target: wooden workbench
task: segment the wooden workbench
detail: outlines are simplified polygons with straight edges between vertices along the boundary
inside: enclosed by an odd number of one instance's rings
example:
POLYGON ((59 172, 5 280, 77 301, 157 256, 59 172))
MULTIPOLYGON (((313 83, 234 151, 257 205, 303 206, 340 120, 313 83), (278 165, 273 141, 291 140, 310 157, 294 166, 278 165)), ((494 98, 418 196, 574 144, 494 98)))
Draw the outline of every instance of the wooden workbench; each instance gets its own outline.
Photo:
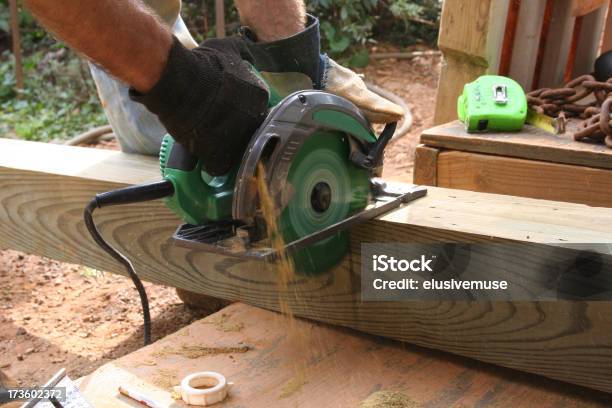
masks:
POLYGON ((169 406, 178 407, 187 406, 170 396, 171 385, 177 385, 184 376, 197 371, 217 371, 235 384, 227 401, 215 407, 356 407, 374 392, 400 392, 415 405, 391 405, 399 407, 565 407, 610 406, 612 395, 598 392, 450 355, 304 320, 289 320, 276 313, 241 304, 234 304, 221 311, 195 323, 149 346, 108 364, 80 380, 81 391, 96 408, 140 406, 117 393, 118 385, 128 385, 169 406), (233 349, 243 352, 224 352, 233 349))
POLYGON ((425 131, 421 137, 421 145, 417 147, 415 162, 414 183, 420 184, 475 191, 587 204, 593 206, 612 207, 612 149, 602 145, 578 142, 574 141, 569 133, 561 135, 553 135, 531 126, 525 126, 520 133, 494 133, 468 134, 460 121, 454 121, 425 131))

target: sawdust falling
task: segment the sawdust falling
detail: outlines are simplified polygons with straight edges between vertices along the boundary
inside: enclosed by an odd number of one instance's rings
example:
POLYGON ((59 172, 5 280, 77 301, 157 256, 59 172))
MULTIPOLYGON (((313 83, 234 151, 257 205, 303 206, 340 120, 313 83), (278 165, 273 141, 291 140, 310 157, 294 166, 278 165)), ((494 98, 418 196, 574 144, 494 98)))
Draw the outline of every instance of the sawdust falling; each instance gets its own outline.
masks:
POLYGON ((281 317, 287 325, 287 336, 289 343, 293 344, 296 357, 294 358, 295 366, 295 376, 281 388, 279 399, 288 398, 301 391, 303 386, 308 383, 306 376, 309 357, 317 353, 313 350, 311 341, 312 332, 307 325, 297 325, 293 310, 288 300, 292 296, 295 303, 299 298, 293 291, 297 290, 290 285, 296 274, 293 259, 284 252, 285 242, 278 224, 279 212, 269 192, 263 164, 259 162, 257 172, 257 187, 262 215, 266 223, 266 227, 269 238, 269 245, 280 254, 275 263, 275 268, 277 272, 278 301, 281 317))
POLYGON ((418 408, 420 405, 415 402, 409 397, 403 393, 388 391, 379 391, 372 394, 366 399, 359 404, 358 408, 418 408))
MULTIPOLYGON (((265 170, 263 164, 259 162, 257 172, 257 186, 262 213, 264 219, 266 223, 266 227, 269 238, 269 243, 271 247, 279 253, 279 257, 276 261, 279 277, 278 281, 280 292, 286 292, 289 283, 295 274, 295 267, 291 258, 284 252, 285 242, 279 227, 277 220, 279 214, 269 191, 265 174, 265 170)), ((292 316, 291 308, 280 298, 281 304, 280 306, 282 313, 292 316)))

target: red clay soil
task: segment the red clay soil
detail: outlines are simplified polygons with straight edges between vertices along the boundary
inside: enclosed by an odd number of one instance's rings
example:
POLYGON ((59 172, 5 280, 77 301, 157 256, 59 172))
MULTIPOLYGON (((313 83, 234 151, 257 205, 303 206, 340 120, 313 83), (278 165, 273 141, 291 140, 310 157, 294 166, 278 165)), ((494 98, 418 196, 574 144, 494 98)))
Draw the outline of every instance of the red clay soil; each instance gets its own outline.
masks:
MULTIPOLYGON (((61 367, 65 367, 72 378, 77 378, 90 372, 104 363, 138 349, 142 344, 142 318, 138 295, 128 278, 9 250, 0 251, 0 278, 3 284, 0 290, 0 369, 22 386, 42 384, 61 367)), ((421 130, 432 125, 432 120, 440 61, 440 57, 424 57, 411 60, 389 60, 377 61, 364 70, 365 78, 405 98, 411 107, 414 118, 413 128, 409 134, 391 143, 386 154, 385 176, 409 176, 412 172, 414 148, 421 130)), ((153 339, 159 339, 204 316, 207 312, 190 309, 181 303, 172 288, 145 283, 151 304, 153 339)), ((117 149, 116 142, 105 142, 96 147, 117 149)))

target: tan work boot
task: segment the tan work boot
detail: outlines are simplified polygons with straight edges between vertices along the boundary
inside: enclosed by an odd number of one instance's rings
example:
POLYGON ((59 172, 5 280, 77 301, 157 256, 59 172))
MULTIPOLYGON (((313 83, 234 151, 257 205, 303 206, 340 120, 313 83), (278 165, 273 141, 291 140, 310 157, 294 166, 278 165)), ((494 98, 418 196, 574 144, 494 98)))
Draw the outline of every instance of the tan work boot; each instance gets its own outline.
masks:
POLYGON ((324 90, 328 92, 345 98, 349 100, 362 110, 370 122, 377 123, 386 123, 399 121, 404 115, 403 109, 398 105, 368 90, 363 80, 353 71, 338 64, 330 58, 326 83, 324 90))

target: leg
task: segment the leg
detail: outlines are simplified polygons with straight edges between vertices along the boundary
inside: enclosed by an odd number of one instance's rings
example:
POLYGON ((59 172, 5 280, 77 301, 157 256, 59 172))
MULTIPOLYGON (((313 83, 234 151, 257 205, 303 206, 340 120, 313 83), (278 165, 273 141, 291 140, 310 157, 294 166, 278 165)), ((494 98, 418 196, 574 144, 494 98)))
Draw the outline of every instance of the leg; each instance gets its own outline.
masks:
POLYGON ((278 40, 289 37, 303 30, 306 20, 306 10, 303 0, 235 0, 235 4, 239 12, 241 20, 243 24, 250 27, 257 35, 260 41, 266 42, 278 40))

